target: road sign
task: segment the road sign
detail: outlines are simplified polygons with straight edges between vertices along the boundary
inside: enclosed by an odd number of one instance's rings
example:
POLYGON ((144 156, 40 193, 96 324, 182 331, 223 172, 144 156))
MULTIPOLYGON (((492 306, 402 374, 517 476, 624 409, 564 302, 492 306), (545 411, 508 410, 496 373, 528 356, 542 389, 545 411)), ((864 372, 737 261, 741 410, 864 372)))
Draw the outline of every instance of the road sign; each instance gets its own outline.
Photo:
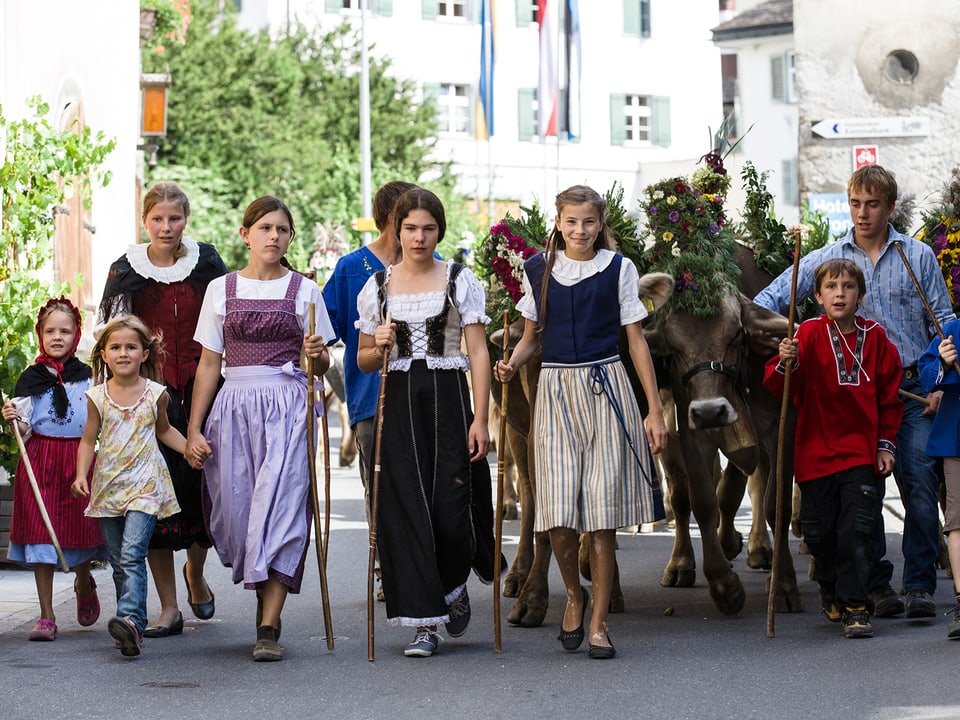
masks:
POLYGON ((807 196, 808 205, 811 211, 823 213, 829 223, 831 236, 837 237, 845 235, 852 225, 849 205, 846 193, 812 193, 807 196))
POLYGON ((813 123, 811 129, 813 133, 827 139, 838 139, 868 137, 915 137, 929 135, 930 121, 928 117, 904 116, 902 117, 885 117, 826 119, 813 123))
POLYGON ((350 225, 351 228, 357 231, 364 232, 368 231, 373 232, 377 230, 374 219, 369 217, 362 217, 351 220, 350 225))
POLYGON ((852 149, 854 171, 868 165, 875 165, 879 163, 879 145, 856 145, 852 149))

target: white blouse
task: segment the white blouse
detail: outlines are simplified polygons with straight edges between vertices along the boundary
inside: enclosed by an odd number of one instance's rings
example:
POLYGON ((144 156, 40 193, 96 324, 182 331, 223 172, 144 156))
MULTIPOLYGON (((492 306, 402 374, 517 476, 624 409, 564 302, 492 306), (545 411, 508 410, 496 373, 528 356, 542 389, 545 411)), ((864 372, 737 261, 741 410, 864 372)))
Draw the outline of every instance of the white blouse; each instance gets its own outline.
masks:
MULTIPOLYGON (((581 261, 568 258, 562 250, 558 250, 551 277, 567 288, 604 271, 614 259, 615 252, 601 248, 592 259, 581 261)), ((634 263, 625 257, 621 263, 618 291, 620 310, 620 325, 626 325, 641 321, 649 314, 640 297, 639 274, 634 263)), ((531 285, 525 270, 522 282, 523 295, 517 304, 517 309, 523 317, 536 322, 538 318, 538 312, 531 285)))
MULTIPOLYGON (((429 369, 448 369, 469 370, 469 359, 462 353, 452 356, 435 357, 427 355, 426 319, 438 315, 443 309, 446 293, 445 289, 420 293, 386 295, 387 306, 393 321, 405 321, 411 330, 412 357, 391 359, 388 364, 388 370, 408 371, 413 360, 425 359, 429 369)), ((460 313, 461 327, 477 323, 488 324, 491 320, 485 313, 486 296, 483 289, 476 277, 468 268, 463 268, 455 282, 455 302, 460 313)), ((378 300, 378 290, 375 276, 371 276, 358 295, 357 303, 359 317, 354 326, 362 333, 373 336, 380 321, 380 310, 378 300)), ((393 265, 386 269, 385 288, 389 285, 393 265)), ((447 274, 448 278, 453 262, 448 260, 447 274)))

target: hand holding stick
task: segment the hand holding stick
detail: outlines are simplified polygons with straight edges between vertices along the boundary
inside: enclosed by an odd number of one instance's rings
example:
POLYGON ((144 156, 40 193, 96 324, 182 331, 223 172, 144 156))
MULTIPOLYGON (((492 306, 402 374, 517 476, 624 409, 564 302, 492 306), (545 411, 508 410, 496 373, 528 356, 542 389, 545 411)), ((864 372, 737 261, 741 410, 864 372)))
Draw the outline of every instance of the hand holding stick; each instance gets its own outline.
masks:
MULTIPOLYGON (((501 572, 501 557, 503 522, 505 470, 507 412, 508 408, 508 383, 501 382, 500 418, 497 443, 497 489, 495 514, 494 581, 494 618, 495 652, 502 653, 501 636, 500 580, 501 572)), ((502 360, 506 363, 509 359, 509 313, 504 310, 503 319, 502 360)))
MULTIPOLYGON (((334 649, 334 640, 326 571, 326 541, 321 532, 319 497, 317 488, 315 426, 315 405, 316 397, 314 375, 314 359, 308 356, 307 361, 307 439, 309 472, 313 510, 315 543, 320 579, 326 642, 329 651, 334 649)), ((309 323, 310 335, 315 335, 316 319, 316 305, 310 302, 309 311, 309 323)), ((328 494, 325 511, 329 514, 329 496, 328 494)))
MULTIPOLYGON (((774 621, 776 596, 779 579, 780 557, 786 534, 786 524, 783 520, 784 495, 783 480, 784 476, 783 459, 783 447, 785 440, 786 421, 790 400, 790 382, 793 363, 787 362, 784 369, 784 383, 779 424, 776 466, 776 479, 774 549, 768 597, 767 630, 767 637, 775 637, 774 621)), ((795 242, 790 299, 788 313, 788 325, 787 338, 792 339, 794 334, 795 312, 802 234, 801 226, 792 229, 795 242)))
MULTIPOLYGON (((368 661, 374 661, 374 577, 377 535, 378 497, 379 486, 383 419, 389 358, 390 353, 384 350, 383 354, 377 406, 375 418, 375 431, 374 456, 371 496, 367 590, 368 632, 368 661)), ((385 324, 391 324, 391 316, 388 310, 385 320, 385 324)))
MULTIPOLYGON (((27 474, 29 483, 43 523, 58 557, 62 571, 68 573, 70 569, 58 540, 47 511, 21 434, 18 419, 9 421, 17 442, 22 463, 27 474)), ((4 402, 7 396, 3 396, 4 402)))

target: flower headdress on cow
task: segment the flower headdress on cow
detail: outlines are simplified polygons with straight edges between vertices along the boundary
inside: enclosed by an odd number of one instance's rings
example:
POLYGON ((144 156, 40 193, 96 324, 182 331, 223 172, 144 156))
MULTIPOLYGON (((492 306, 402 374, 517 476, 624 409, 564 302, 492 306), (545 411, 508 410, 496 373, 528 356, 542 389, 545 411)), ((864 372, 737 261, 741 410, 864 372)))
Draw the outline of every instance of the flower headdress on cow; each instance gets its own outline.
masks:
POLYGON ((922 213, 922 225, 916 234, 917 239, 921 240, 931 246, 936 256, 948 290, 952 306, 955 311, 960 311, 960 167, 954 168, 942 191, 940 204, 922 213))
POLYGON ((640 204, 645 220, 641 232, 643 248, 640 266, 641 272, 665 272, 675 278, 675 292, 666 310, 677 310, 701 317, 713 315, 721 298, 736 288, 736 280, 740 272, 734 260, 736 245, 730 233, 724 210, 725 194, 729 186, 729 178, 710 164, 694 173, 692 178, 674 177, 661 180, 645 188, 640 204))

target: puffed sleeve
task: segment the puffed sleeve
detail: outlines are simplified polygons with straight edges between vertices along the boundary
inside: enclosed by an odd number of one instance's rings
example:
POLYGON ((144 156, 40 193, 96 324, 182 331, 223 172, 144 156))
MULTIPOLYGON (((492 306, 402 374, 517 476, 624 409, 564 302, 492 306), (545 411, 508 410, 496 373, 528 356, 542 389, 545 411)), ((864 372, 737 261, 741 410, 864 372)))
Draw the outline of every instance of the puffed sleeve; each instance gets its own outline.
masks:
POLYGON ((364 285, 357 298, 358 319, 355 323, 355 327, 361 332, 373 336, 380 320, 377 283, 375 276, 371 276, 364 285))
POLYGON ((625 257, 621 263, 619 282, 620 322, 623 326, 642 321, 648 314, 645 306, 640 298, 639 279, 639 273, 635 265, 625 257))
POLYGON ((484 290, 475 275, 465 267, 456 278, 456 301, 461 317, 461 326, 479 323, 489 324, 490 319, 485 312, 486 299, 484 290))
POLYGON ((535 322, 538 320, 538 312, 532 289, 526 270, 524 270, 521 285, 522 296, 517 303, 516 307, 521 316, 535 322))
POLYGON ((197 324, 194 339, 207 349, 219 354, 224 353, 224 334, 223 325, 225 314, 225 275, 211 281, 206 289, 197 324))

